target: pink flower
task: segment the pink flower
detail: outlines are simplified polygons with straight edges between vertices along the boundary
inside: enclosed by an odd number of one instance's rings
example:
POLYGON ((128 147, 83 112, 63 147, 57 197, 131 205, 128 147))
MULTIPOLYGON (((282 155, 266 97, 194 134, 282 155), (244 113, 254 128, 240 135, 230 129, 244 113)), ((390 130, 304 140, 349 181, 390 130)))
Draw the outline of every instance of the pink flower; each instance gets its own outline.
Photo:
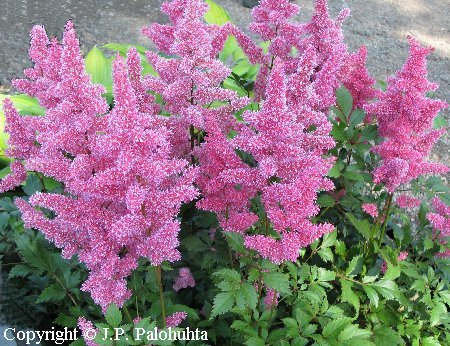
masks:
POLYGON ((403 194, 399 196, 398 196, 396 200, 397 205, 401 208, 412 208, 420 206, 422 200, 403 194))
MULTIPOLYGON (((445 205, 437 196, 432 200, 432 204, 436 212, 437 213, 428 213, 427 216, 428 219, 435 230, 435 232, 439 232, 439 238, 442 244, 447 244, 446 237, 450 237, 450 206, 445 205)), ((446 249, 445 251, 440 253, 439 256, 444 257, 450 257, 450 249, 446 249)))
POLYGON ((279 295, 275 290, 271 289, 267 289, 267 293, 264 299, 264 303, 266 307, 267 310, 269 310, 273 307, 275 307, 278 305, 278 301, 279 295))
POLYGON ((184 288, 190 287, 194 287, 195 285, 195 280, 192 275, 190 269, 186 267, 180 268, 178 277, 177 277, 173 286, 174 291, 178 291, 184 288))
POLYGON ((166 326, 169 327, 176 327, 184 321, 187 316, 187 313, 185 312, 176 312, 171 315, 166 317, 166 326))
MULTIPOLYGON (((126 64, 119 55, 113 63, 114 107, 110 110, 101 95, 104 91, 102 87, 92 84, 84 69, 84 63, 72 23, 68 22, 61 46, 55 41, 49 44, 42 27, 35 27, 32 32, 31 58, 35 61, 35 67, 26 73, 28 79, 17 81, 16 87, 37 97, 46 110, 46 115, 42 117, 19 116, 10 103, 6 102, 7 128, 10 133, 11 153, 24 161, 25 169, 37 171, 62 182, 65 189, 64 194, 36 193, 27 201, 16 199, 26 227, 38 229, 61 250, 66 259, 76 254, 89 270, 89 276, 82 286, 104 310, 112 303, 121 306, 131 295, 126 279, 137 266, 140 257, 148 258, 153 265, 180 259, 177 237, 180 227, 176 217, 182 204, 193 200, 199 194, 193 183, 198 170, 187 167, 188 161, 171 157, 172 148, 169 139, 170 132, 164 125, 164 120, 155 114, 158 108, 144 88, 140 76, 141 66, 136 51, 130 50, 126 64), (50 209, 56 215, 50 219, 35 207, 50 209)), ((19 162, 12 164, 13 175, 3 180, 2 185, 12 186, 25 178, 25 170, 19 162)))
POLYGON ((365 105, 364 108, 369 115, 374 115, 378 122, 379 135, 384 138, 384 142, 374 147, 373 151, 381 156, 382 164, 373 173, 375 182, 385 184, 387 191, 392 192, 401 184, 406 183, 424 174, 438 174, 447 172, 449 168, 442 164, 426 162, 426 159, 430 152, 432 147, 445 130, 433 130, 433 120, 441 109, 447 107, 446 103, 440 100, 431 99, 425 96, 427 92, 437 89, 437 84, 427 81, 426 57, 433 49, 422 46, 413 38, 409 36, 410 54, 402 69, 393 76, 388 78, 388 84, 386 92, 380 94, 376 102, 365 105))
POLYGON ((79 317, 78 320, 78 326, 81 331, 82 335, 87 346, 98 346, 98 344, 93 341, 92 340, 98 332, 98 329, 94 327, 92 322, 87 320, 83 317, 79 317))
POLYGON ((374 218, 378 217, 379 213, 378 212, 378 208, 376 204, 372 203, 366 203, 362 205, 362 210, 374 218))

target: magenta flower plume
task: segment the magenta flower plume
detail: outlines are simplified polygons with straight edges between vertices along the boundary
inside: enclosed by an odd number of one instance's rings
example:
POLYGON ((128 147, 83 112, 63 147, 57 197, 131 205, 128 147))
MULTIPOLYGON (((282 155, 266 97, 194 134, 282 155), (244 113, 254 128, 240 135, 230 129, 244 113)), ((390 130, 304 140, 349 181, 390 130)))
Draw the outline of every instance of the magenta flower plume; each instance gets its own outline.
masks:
POLYGON ((365 46, 362 46, 356 53, 348 54, 340 72, 342 83, 349 91, 353 99, 353 109, 357 108, 362 109, 364 105, 379 95, 379 91, 374 88, 376 82, 374 78, 369 75, 366 66, 367 54, 367 50, 365 46))
MULTIPOLYGON (((142 68, 136 51, 130 49, 126 64, 120 56, 113 63, 114 106, 111 112, 102 96, 103 88, 92 84, 84 68, 84 62, 72 24, 68 22, 61 47, 54 42, 48 46, 45 33, 41 27, 34 28, 30 54, 35 63, 36 74, 28 73, 29 79, 17 82, 17 86, 37 97, 46 109, 46 115, 42 117, 19 116, 10 102, 6 102, 5 110, 10 138, 10 154, 24 161, 25 168, 54 178, 62 183, 65 189, 64 194, 38 193, 30 197, 29 202, 21 199, 16 200, 26 226, 36 228, 43 232, 47 239, 63 250, 63 257, 69 258, 76 254, 89 270, 89 276, 82 286, 104 310, 111 304, 121 305, 132 295, 125 280, 137 266, 138 258, 145 257, 154 265, 179 259, 178 243, 179 222, 175 219, 181 205, 194 199, 198 193, 193 183, 197 173, 195 169, 187 168, 188 162, 181 159, 173 159, 170 154, 172 150, 163 119, 156 115, 158 108, 143 86, 140 74, 142 68), (55 59, 53 66, 60 69, 55 71, 45 65, 50 55, 55 59), (56 215, 49 220, 39 208, 50 209, 56 215)), ((12 166, 13 175, 2 181, 4 186, 25 178, 24 168, 17 160, 12 166)))
POLYGON ((191 287, 195 287, 195 281, 189 268, 185 267, 179 269, 179 276, 177 277, 173 286, 174 291, 178 291, 184 288, 191 287))
POLYGON ((366 204, 362 204, 362 210, 374 218, 377 218, 379 214, 377 205, 373 203, 364 203, 366 204))
MULTIPOLYGON (((444 203, 437 197, 434 197, 431 202, 436 212, 428 213, 427 217, 433 227, 439 238, 442 244, 446 244, 448 247, 448 237, 450 237, 450 207, 444 203)), ((439 253, 439 257, 450 257, 450 249, 446 249, 444 252, 439 253)))
POLYGON ((426 57, 432 50, 431 48, 423 47, 413 38, 409 36, 410 54, 402 69, 393 76, 389 78, 386 92, 382 93, 377 101, 364 107, 367 112, 375 116, 378 122, 379 135, 385 139, 382 143, 374 147, 373 151, 379 154, 382 159, 382 163, 373 173, 375 183, 384 183, 388 191, 393 192, 400 184, 408 182, 424 174, 439 174, 448 172, 449 168, 442 164, 426 162, 426 159, 430 152, 433 145, 446 130, 432 130, 433 121, 439 111, 447 107, 446 103, 440 100, 431 99, 425 96, 426 92, 437 89, 437 84, 427 81, 426 57))
POLYGON ((198 144, 197 140, 190 142, 193 129, 203 130, 205 125, 205 115, 209 112, 203 107, 218 101, 225 104, 221 107, 215 108, 215 112, 225 111, 226 115, 220 125, 225 128, 234 119, 229 113, 245 106, 247 102, 239 102, 236 91, 220 88, 220 84, 224 81, 231 72, 216 56, 223 47, 228 31, 227 27, 221 27, 205 24, 203 17, 208 8, 207 4, 199 0, 190 0, 184 1, 177 0, 170 2, 164 3, 162 9, 170 18, 171 24, 167 25, 153 24, 143 30, 143 34, 147 36, 164 52, 171 55, 169 59, 147 51, 147 58, 154 67, 159 76, 148 76, 144 83, 146 88, 161 95, 164 102, 163 112, 171 115, 167 121, 167 125, 171 130, 170 140, 175 154, 181 157, 189 157, 193 146, 198 144))

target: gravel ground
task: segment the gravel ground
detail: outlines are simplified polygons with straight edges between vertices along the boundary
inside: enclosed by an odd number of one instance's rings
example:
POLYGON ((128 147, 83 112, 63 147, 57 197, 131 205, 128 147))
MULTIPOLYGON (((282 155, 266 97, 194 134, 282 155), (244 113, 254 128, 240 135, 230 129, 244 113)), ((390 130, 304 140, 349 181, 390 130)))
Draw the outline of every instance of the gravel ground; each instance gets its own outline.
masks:
MULTIPOLYGON (((7 88, 11 79, 22 75, 23 68, 29 66, 27 55, 29 30, 33 24, 41 23, 45 25, 49 35, 60 37, 65 22, 69 19, 74 20, 84 51, 96 44, 100 46, 108 42, 150 44, 139 32, 142 27, 154 21, 165 22, 166 18, 159 10, 161 0, 2 0, 2 12, 0 16, 0 85, 7 88)), ((450 27, 447 22, 450 11, 450 0, 329 0, 330 11, 335 17, 343 7, 349 7, 353 15, 344 23, 344 31, 349 50, 354 51, 364 44, 368 47, 368 67, 372 75, 379 79, 384 78, 400 68, 408 54, 407 34, 415 36, 424 44, 433 46, 436 50, 429 58, 429 78, 441 84, 436 96, 450 101, 449 93, 450 49, 450 27)), ((254 0, 215 0, 228 11, 235 22, 242 28, 246 28, 251 19, 250 9, 243 6, 243 3, 250 4, 254 0)), ((449 164, 450 138, 447 134, 436 147, 433 153, 433 158, 449 164)), ((305 21, 310 18, 313 7, 313 0, 294 1, 301 5, 300 20, 305 21)), ((443 114, 449 119, 450 111, 446 110, 443 114)))

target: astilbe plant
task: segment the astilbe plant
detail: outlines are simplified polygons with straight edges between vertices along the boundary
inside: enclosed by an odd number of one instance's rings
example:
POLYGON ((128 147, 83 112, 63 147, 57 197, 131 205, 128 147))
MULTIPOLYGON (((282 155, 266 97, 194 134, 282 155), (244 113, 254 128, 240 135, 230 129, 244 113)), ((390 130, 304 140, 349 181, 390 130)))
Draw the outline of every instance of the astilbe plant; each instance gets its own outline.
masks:
POLYGON ((5 110, 8 127, 11 128, 10 153, 18 159, 24 159, 26 169, 35 171, 64 183, 65 194, 39 193, 32 196, 28 203, 20 198, 16 201, 27 227, 40 229, 49 241, 63 249, 63 257, 70 258, 74 255, 90 269, 90 274, 82 289, 91 293, 94 301, 105 309, 111 304, 122 305, 131 295, 125 280, 137 266, 139 257, 147 257, 154 266, 160 265, 164 261, 174 261, 181 258, 177 249, 179 224, 175 219, 181 204, 196 198, 197 192, 192 183, 196 173, 194 169, 187 168, 188 161, 171 157, 171 146, 168 139, 168 132, 153 111, 155 107, 144 106, 149 100, 140 89, 140 64, 131 50, 128 59, 129 69, 121 57, 116 58, 113 68, 114 90, 114 106, 110 111, 101 95, 103 88, 91 84, 89 76, 85 73, 83 61, 73 26, 68 23, 61 46, 54 41, 50 46, 43 27, 35 27, 32 32, 31 56, 35 62, 34 73, 26 73, 30 80, 19 80, 14 83, 20 89, 38 97, 47 108, 46 117, 20 117, 10 103, 6 102, 5 110), (47 63, 50 55, 59 71, 40 64, 47 63), (40 209, 49 209, 56 215, 48 219, 40 209))
MULTIPOLYGON (((210 320, 201 322, 203 327, 209 327, 218 342, 229 336, 227 323, 212 321, 221 314, 232 313, 238 316, 231 329, 241 332, 237 340, 248 345, 278 344, 275 339, 305 345, 311 342, 346 345, 350 333, 356 342, 393 341, 402 344, 381 313, 388 307, 402 315, 402 321, 443 315, 441 292, 414 305, 417 297, 400 291, 394 280, 425 293, 417 282, 427 276, 428 286, 439 287, 445 279, 433 281, 423 267, 431 262, 439 276, 446 277, 439 261, 447 255, 449 209, 438 197, 431 200, 435 211, 425 214, 432 226, 424 224, 424 202, 404 193, 396 197, 397 209, 392 202, 401 185, 413 182, 421 175, 447 173, 447 166, 426 161, 432 147, 445 130, 433 130, 433 120, 446 103, 425 96, 438 86, 426 80, 426 55, 432 51, 410 37, 410 55, 402 69, 388 79, 387 91, 380 91, 366 67, 367 51, 363 45, 356 53, 347 52, 341 27, 350 10, 344 9, 335 20, 329 16, 326 0, 317 0, 312 20, 304 24, 293 21, 300 8, 287 0, 263 0, 252 10, 251 37, 229 22, 222 25, 209 24, 203 20, 209 6, 201 0, 175 0, 162 4, 162 10, 169 18, 170 24, 153 24, 141 30, 159 50, 144 54, 156 73, 142 77, 141 52, 134 48, 112 59, 113 102, 107 104, 104 87, 91 83, 71 21, 67 24, 62 43, 48 38, 42 25, 32 28, 30 57, 35 67, 25 70, 25 78, 12 82, 16 89, 37 99, 46 112, 42 117, 20 115, 10 99, 4 102, 11 172, 0 184, 1 192, 13 189, 27 178, 27 171, 61 182, 62 190, 36 192, 29 198, 15 198, 26 227, 40 230, 68 259, 75 256, 90 272, 82 287, 102 309, 110 326, 113 313, 123 306, 131 326, 148 325, 139 308, 157 297, 147 263, 155 268, 159 303, 143 311, 155 319, 161 317, 159 326, 176 327, 195 312, 172 302, 178 300, 194 305, 210 320), (401 207, 411 212, 420 206, 420 227, 438 239, 414 242, 401 207), (234 51, 243 51, 240 62, 259 69, 255 76, 234 73, 232 63, 218 59, 235 42, 234 51), (177 277, 168 276, 173 292, 163 292, 162 268, 170 262, 180 263, 177 277), (273 321, 279 317, 287 330, 278 330, 273 321), (218 279, 219 294, 206 286, 218 279), (126 307, 135 302, 133 319, 126 307), (238 88, 229 88, 230 77, 238 88), (434 305, 429 312, 423 302, 434 305)), ((83 330, 95 327, 78 312, 78 327, 83 330)), ((427 333, 438 323, 432 320, 427 333)))

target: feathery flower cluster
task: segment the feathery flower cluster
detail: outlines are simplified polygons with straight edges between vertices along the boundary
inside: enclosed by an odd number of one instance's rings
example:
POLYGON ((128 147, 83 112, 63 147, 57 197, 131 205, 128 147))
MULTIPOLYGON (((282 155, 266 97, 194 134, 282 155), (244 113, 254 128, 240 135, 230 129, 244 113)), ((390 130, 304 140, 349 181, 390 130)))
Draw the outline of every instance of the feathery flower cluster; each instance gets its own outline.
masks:
POLYGON ((48 40, 43 27, 33 27, 30 55, 36 66, 26 72, 28 79, 15 81, 15 87, 36 97, 46 109, 45 117, 21 117, 8 101, 5 105, 6 122, 10 133, 10 155, 23 160, 26 169, 42 173, 63 183, 65 194, 37 193, 28 200, 17 199, 16 203, 22 213, 26 227, 40 229, 47 238, 63 250, 63 256, 67 258, 77 255, 90 271, 89 277, 82 287, 104 310, 112 303, 121 306, 132 294, 127 288, 126 279, 137 266, 139 257, 147 257, 154 266, 165 260, 174 261, 179 259, 178 242, 179 223, 175 218, 182 203, 189 202, 197 196, 197 191, 193 185, 196 173, 185 160, 172 158, 168 132, 159 116, 154 114, 157 108, 142 87, 140 62, 136 51, 130 50, 126 64, 119 55, 113 63, 114 97, 114 108, 108 112, 108 106, 102 96, 103 88, 92 84, 84 68, 84 62, 72 24, 68 22, 62 44, 48 40), (49 220, 40 208, 52 210, 56 216, 49 220))
POLYGON ((184 288, 190 287, 194 287, 195 285, 195 281, 189 268, 185 267, 179 269, 179 276, 177 277, 175 282, 172 288, 176 291, 178 291, 184 288))
POLYGON ((199 158, 202 174, 198 180, 203 198, 197 205, 203 209, 213 211, 218 214, 221 227, 228 231, 245 232, 259 219, 251 208, 250 200, 259 196, 277 237, 258 234, 245 236, 245 243, 248 248, 256 250, 264 257, 276 263, 296 260, 300 249, 334 228, 331 224, 316 225, 309 220, 318 213, 319 209, 315 202, 318 191, 333 189, 333 184, 324 177, 333 163, 322 156, 335 144, 329 134, 331 127, 324 111, 335 102, 335 92, 340 83, 338 77, 346 52, 340 25, 349 12, 343 11, 337 20, 329 18, 326 1, 317 1, 315 16, 308 25, 291 23, 290 19, 298 12, 298 6, 286 1, 263 0, 253 11, 254 22, 250 26, 250 30, 259 35, 263 41, 270 40, 268 53, 264 53, 258 45, 231 24, 226 24, 223 29, 234 35, 251 62, 260 64, 260 70, 255 83, 255 101, 261 101, 260 111, 247 111, 243 114, 244 124, 238 124, 236 136, 230 140, 216 121, 208 121, 206 125, 208 136, 196 153, 199 158), (255 161, 254 165, 244 164, 236 151, 249 156, 255 161))
POLYGON ((202 0, 176 0, 162 4, 162 11, 168 15, 171 21, 170 25, 162 25, 155 23, 143 29, 143 34, 149 37, 159 49, 171 57, 163 57, 153 52, 148 51, 146 55, 149 61, 154 67, 159 76, 148 76, 144 82, 146 88, 161 95, 164 102, 163 111, 172 116, 167 119, 167 125, 171 130, 170 140, 175 154, 180 157, 189 157, 194 146, 198 144, 198 138, 194 138, 194 131, 205 129, 205 120, 208 116, 214 118, 224 131, 230 130, 234 122, 234 117, 229 115, 245 106, 249 101, 244 98, 238 98, 237 92, 219 87, 231 72, 216 56, 223 47, 227 36, 227 28, 204 23, 203 18, 209 6, 202 0), (214 102, 221 104, 216 107, 210 108, 214 102))
POLYGON ((85 319, 85 317, 79 317, 78 322, 78 326, 83 336, 86 334, 87 338, 84 338, 84 339, 86 346, 98 346, 98 344, 91 340, 95 337, 96 332, 97 333, 98 333, 98 329, 94 328, 94 326, 92 322, 85 319))
POLYGON ((425 160, 434 144, 446 130, 432 130, 433 121, 439 111, 448 106, 445 102, 428 98, 424 94, 437 88, 437 84, 427 81, 426 58, 433 48, 423 47, 413 38, 409 36, 410 54, 402 69, 393 76, 389 78, 386 92, 380 94, 377 101, 364 107, 367 112, 377 117, 379 135, 384 138, 384 142, 374 147, 373 151, 381 156, 383 163, 374 172, 374 182, 379 183, 384 183, 387 190, 392 193, 400 184, 408 182, 424 174, 438 174, 447 172, 449 168, 441 164, 428 162, 425 160))
POLYGON ((402 194, 396 198, 396 204, 401 208, 412 208, 417 207, 421 205, 421 201, 420 199, 402 194))
POLYGON ((349 91, 353 99, 353 109, 360 108, 358 109, 363 109, 364 105, 375 98, 379 96, 379 91, 374 88, 376 82, 374 78, 369 75, 366 66, 367 54, 367 50, 365 46, 362 46, 359 51, 351 54, 348 54, 340 72, 340 78, 342 83, 349 91))
POLYGON ((176 312, 171 315, 166 317, 166 326, 169 327, 176 327, 182 323, 185 319, 187 317, 187 313, 183 311, 184 312, 176 312))
POLYGON ((372 203, 364 203, 366 204, 362 204, 362 210, 374 218, 378 217, 379 213, 378 212, 378 208, 376 204, 372 203))
MULTIPOLYGON (((448 237, 450 237, 450 206, 448 206, 444 203, 437 197, 432 199, 432 204, 436 212, 434 213, 428 213, 427 216, 428 219, 434 228, 435 230, 439 232, 439 238, 441 239, 441 243, 448 244, 448 237)), ((445 251, 439 254, 439 256, 444 257, 450 257, 450 249, 446 249, 445 251)))
POLYGON ((267 289, 267 293, 264 299, 264 303, 267 310, 269 310, 273 307, 276 307, 278 304, 279 293, 272 289, 267 289))

